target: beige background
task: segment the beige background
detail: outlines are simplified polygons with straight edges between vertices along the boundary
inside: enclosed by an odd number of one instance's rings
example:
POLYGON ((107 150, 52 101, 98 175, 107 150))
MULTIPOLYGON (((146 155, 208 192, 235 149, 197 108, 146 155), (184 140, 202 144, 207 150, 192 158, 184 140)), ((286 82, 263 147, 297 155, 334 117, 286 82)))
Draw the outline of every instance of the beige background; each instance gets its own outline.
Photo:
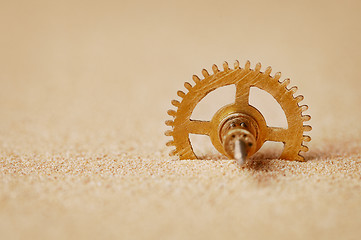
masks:
MULTIPOLYGON (((0 1, 0 232, 3 239, 65 239, 113 238, 122 239, 237 239, 361 239, 361 157, 360 67, 361 59, 361 3, 355 1, 168 1, 0 1), (266 149, 255 161, 242 168, 213 154, 207 156, 212 160, 178 161, 169 157, 164 138, 166 111, 184 81, 188 81, 203 68, 211 69, 213 63, 220 65, 225 60, 232 64, 237 58, 243 65, 248 58, 254 66, 259 60, 265 67, 271 65, 275 72, 280 71, 296 85, 310 107, 308 113, 312 115, 312 140, 306 163, 272 160, 275 156, 273 148, 266 149)), ((217 99, 213 99, 208 106, 210 110, 217 99)))

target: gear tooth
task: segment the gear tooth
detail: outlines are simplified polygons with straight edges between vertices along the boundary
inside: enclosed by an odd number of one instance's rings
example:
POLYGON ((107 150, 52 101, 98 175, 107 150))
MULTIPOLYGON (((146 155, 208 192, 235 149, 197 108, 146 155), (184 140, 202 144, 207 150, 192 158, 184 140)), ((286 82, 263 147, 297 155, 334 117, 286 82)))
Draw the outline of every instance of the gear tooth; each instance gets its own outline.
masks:
POLYGON ((209 76, 209 74, 207 70, 205 69, 203 69, 202 72, 202 74, 205 78, 209 76))
POLYGON ((178 153, 176 149, 174 150, 172 150, 169 154, 169 156, 176 156, 178 153))
POLYGON ((247 70, 251 69, 250 68, 251 63, 250 62, 248 59, 245 64, 245 67, 243 67, 247 70))
POLYGON ((297 103, 301 102, 304 98, 304 96, 302 95, 297 95, 299 96, 295 97, 295 99, 297 103))
POLYGON ((304 152, 307 152, 309 149, 307 146, 303 145, 301 145, 300 150, 304 152))
POLYGON ((224 60, 223 67, 224 71, 228 71, 229 70, 229 66, 227 62, 225 61, 224 60))
POLYGON ((177 95, 182 98, 184 98, 186 94, 182 91, 178 90, 180 91, 177 91, 177 95))
POLYGON ((180 103, 178 100, 172 100, 171 103, 173 106, 178 107, 179 107, 180 103))
POLYGON ((269 66, 268 66, 265 71, 266 76, 267 75, 270 75, 272 71, 272 68, 269 66))
POLYGON ((199 77, 197 75, 193 75, 192 78, 196 85, 197 84, 201 81, 200 80, 199 77))
POLYGON ((234 69, 239 69, 240 68, 240 64, 238 60, 236 60, 234 64, 234 69))
POLYGON ((174 146, 175 144, 175 143, 172 139, 170 142, 169 140, 166 144, 166 146, 174 146))
POLYGON ((305 122, 311 120, 311 116, 309 115, 303 115, 302 118, 303 122, 305 122))
POLYGON ((298 154, 295 158, 295 160, 300 161, 305 161, 305 159, 302 155, 298 154))
POLYGON ((173 131, 172 130, 168 130, 167 131, 166 130, 164 134, 166 135, 164 136, 173 136, 173 131))
MULTIPOLYGON (((300 105, 301 112, 306 112, 304 111, 308 110, 308 105, 302 105, 301 107, 300 105)), ((302 97, 303 97, 303 96, 302 95, 302 97)))
POLYGON ((176 111, 171 109, 167 111, 167 114, 174 117, 176 116, 176 111))
POLYGON ((303 141, 306 142, 310 142, 311 141, 311 137, 307 135, 303 135, 303 141))
POLYGON ((215 74, 219 72, 218 66, 215 64, 213 64, 212 69, 214 73, 215 74))
POLYGON ((288 78, 284 80, 284 81, 280 83, 282 87, 286 87, 285 88, 290 84, 290 79, 288 78))
POLYGON ((296 86, 294 86, 290 88, 289 91, 290 92, 293 94, 298 90, 298 87, 296 86))
POLYGON ((188 159, 197 159, 197 157, 193 158, 194 157, 189 157, 189 156, 194 154, 195 153, 191 150, 193 149, 177 149, 177 154, 179 157, 179 158, 183 160, 188 159))
POLYGON ((303 127, 304 131, 311 131, 312 129, 312 127, 308 125, 304 125, 303 127))
POLYGON ((281 76, 281 72, 277 72, 274 77, 274 79, 278 81, 279 80, 281 76))
POLYGON ((258 72, 260 72, 261 68, 261 63, 258 62, 255 67, 255 71, 258 72))
POLYGON ((174 121, 170 120, 166 120, 165 123, 167 126, 174 126, 174 121))
POLYGON ((188 82, 186 82, 185 81, 184 86, 189 92, 192 88, 192 85, 188 82))

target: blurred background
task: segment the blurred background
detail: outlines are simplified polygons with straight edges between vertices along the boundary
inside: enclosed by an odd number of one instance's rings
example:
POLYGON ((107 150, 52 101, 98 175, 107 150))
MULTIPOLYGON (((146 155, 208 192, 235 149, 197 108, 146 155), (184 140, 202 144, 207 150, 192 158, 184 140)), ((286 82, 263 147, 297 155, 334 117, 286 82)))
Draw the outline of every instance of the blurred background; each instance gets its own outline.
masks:
MULTIPOLYGON (((289 77, 305 97, 304 103, 309 105, 315 126, 312 134, 316 143, 318 137, 334 137, 347 132, 347 138, 358 136, 360 128, 354 118, 360 104, 358 69, 361 57, 360 42, 360 5, 358 1, 303 1, 297 2, 279 1, 81 1, 10 1, 1 3, 0 74, 1 87, 0 100, 2 114, 1 129, 7 129, 14 125, 24 130, 22 140, 17 139, 19 135, 15 134, 16 141, 27 141, 29 136, 34 141, 47 145, 59 139, 55 145, 57 150, 60 144, 67 148, 88 143, 100 146, 104 139, 83 141, 87 135, 114 135, 114 147, 118 149, 119 139, 128 140, 144 133, 143 139, 146 143, 159 134, 170 100, 176 96, 176 91, 195 74, 199 75, 202 68, 210 69, 213 63, 220 65, 227 60, 231 66, 237 58, 243 65, 249 59, 253 66, 260 61, 264 67, 273 66, 273 73, 281 71, 284 79, 289 77)), ((15 139, 7 137, 8 148, 16 148, 15 139)), ((153 145, 146 151, 153 151, 153 145)), ((33 150, 38 145, 31 144, 33 150)))
MULTIPOLYGON (((78 169, 80 161, 86 161, 87 176, 91 179, 97 170, 96 163, 111 155, 115 162, 148 161, 169 161, 168 150, 164 145, 167 140, 163 135, 167 109, 171 107, 170 100, 176 97, 176 91, 195 74, 200 76, 202 67, 211 70, 212 64, 222 65, 225 60, 232 66, 235 60, 239 60, 242 66, 249 59, 253 69, 257 62, 262 62, 262 70, 271 65, 274 72, 282 71, 282 78, 291 78, 291 85, 299 86, 299 93, 305 96, 304 104, 308 104, 310 108, 307 113, 312 115, 311 150, 306 156, 308 160, 326 160, 358 156, 361 144, 360 107, 361 102, 359 68, 361 61, 361 5, 360 1, 281 1, 185 1, 69 0, 58 1, 44 0, 24 1, 14 0, 10 1, 0 0, 0 123, 1 179, 3 188, 0 201, 3 210, 2 229, 12 229, 8 219, 18 224, 23 214, 14 212, 15 206, 21 206, 24 211, 28 211, 27 219, 38 219, 32 222, 46 224, 48 219, 34 213, 34 207, 46 206, 67 211, 83 200, 103 199, 103 208, 108 202, 117 210, 116 195, 108 194, 96 196, 86 193, 80 198, 67 196, 72 185, 80 189, 82 185, 72 178, 66 188, 59 183, 42 188, 37 176, 57 176, 62 179, 59 169, 75 178, 85 173, 78 169), (65 194, 62 198, 69 208, 52 205, 51 196, 56 196, 54 186, 65 194), (29 187, 46 199, 45 203, 22 193, 29 187), (34 176, 37 191, 28 185, 29 180, 18 176, 34 176), (26 198, 31 202, 27 205, 22 205, 26 198)), ((89 223, 73 228, 61 225, 70 233, 75 231, 80 236, 88 236, 85 229, 93 225, 89 223)), ((78 217, 62 219, 84 220, 95 204, 78 211, 78 217)), ((214 105, 222 99, 217 97, 210 100, 204 111, 214 111, 214 105)), ((124 191, 140 192, 146 196, 150 190, 143 191, 130 185, 124 191)), ((20 223, 20 228, 36 236, 40 232, 32 232, 25 223, 20 223)), ((289 222, 293 207, 289 208, 283 222, 289 222)), ((125 173, 135 169, 126 165, 121 169, 125 173)), ((234 227, 229 236, 238 236, 239 232, 234 227)), ((216 217, 221 205, 218 210, 210 211, 211 217, 216 217)), ((164 232, 153 232, 153 237, 163 236, 164 232)), ((360 215, 354 215, 354 224, 359 223, 360 215)), ((114 193, 120 193, 113 189, 113 180, 107 179, 114 193)), ((257 189, 249 187, 258 200, 257 189)), ((277 196, 272 196, 275 200, 271 203, 278 207, 277 196)), ((104 211, 99 211, 98 219, 105 215, 104 211)), ((339 224, 335 217, 331 226, 339 224)), ((178 221, 169 221, 173 228, 178 221)), ((198 218, 193 216, 191 222, 196 223, 198 218)), ((126 212, 132 220, 133 212, 126 212)), ((303 226, 309 226, 307 217, 303 226)), ((244 236, 256 236, 251 234, 246 232, 244 236)), ((223 216, 231 221, 233 217, 223 216)), ((308 192, 311 200, 312 191, 308 192)), ((115 173, 108 169, 109 174, 115 173)), ((144 209, 147 204, 142 202, 144 209)))

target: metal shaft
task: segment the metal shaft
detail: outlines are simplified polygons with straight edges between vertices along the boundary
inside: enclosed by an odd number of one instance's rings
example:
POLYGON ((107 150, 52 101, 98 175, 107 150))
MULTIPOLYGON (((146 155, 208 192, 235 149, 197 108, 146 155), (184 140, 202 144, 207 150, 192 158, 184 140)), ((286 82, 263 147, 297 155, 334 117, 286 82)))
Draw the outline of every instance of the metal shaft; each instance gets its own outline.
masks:
POLYGON ((234 144, 234 157, 236 161, 237 161, 239 165, 243 165, 245 162, 247 154, 246 146, 245 143, 241 139, 237 139, 234 144))

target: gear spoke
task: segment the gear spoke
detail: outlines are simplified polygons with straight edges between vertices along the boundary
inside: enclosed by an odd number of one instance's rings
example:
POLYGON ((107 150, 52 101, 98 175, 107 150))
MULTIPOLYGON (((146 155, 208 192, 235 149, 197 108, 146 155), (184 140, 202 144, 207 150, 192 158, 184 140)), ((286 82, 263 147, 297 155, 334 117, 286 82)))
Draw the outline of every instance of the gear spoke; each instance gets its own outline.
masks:
POLYGON ((187 131, 192 134, 207 135, 209 135, 211 131, 211 122, 209 121, 191 120, 190 121, 187 125, 187 131))
POLYGON ((281 142, 285 142, 287 138, 288 132, 288 130, 283 128, 273 127, 268 127, 268 133, 266 139, 266 140, 271 141, 281 142))
POLYGON ((249 102, 249 100, 250 86, 245 84, 241 82, 238 82, 236 85, 236 91, 235 104, 239 105, 248 104, 249 102))

